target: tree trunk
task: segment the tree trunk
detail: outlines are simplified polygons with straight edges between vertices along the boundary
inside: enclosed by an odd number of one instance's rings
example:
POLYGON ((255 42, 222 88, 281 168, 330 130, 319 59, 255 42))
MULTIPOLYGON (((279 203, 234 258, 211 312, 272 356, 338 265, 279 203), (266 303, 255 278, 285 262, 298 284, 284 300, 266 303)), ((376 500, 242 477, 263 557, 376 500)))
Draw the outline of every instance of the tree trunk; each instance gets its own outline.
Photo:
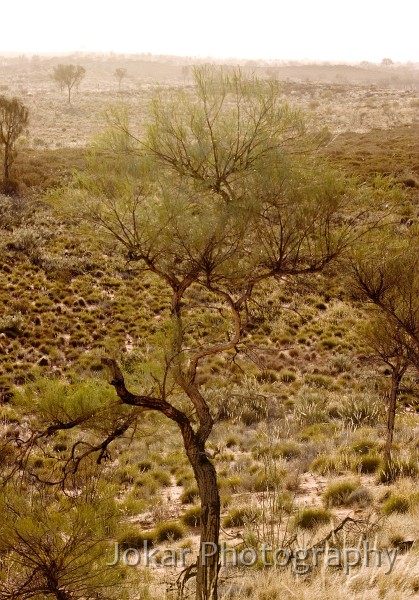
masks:
POLYGON ((186 448, 187 455, 192 466, 198 487, 201 505, 200 526, 200 546, 197 567, 196 590, 196 600, 218 600, 217 585, 219 566, 219 553, 220 501, 215 467, 207 457, 204 451, 196 446, 186 448))
POLYGON ((393 437, 394 434, 395 418, 397 402, 397 397, 399 389, 399 386, 405 370, 401 371, 398 369, 393 369, 392 374, 390 395, 387 413, 387 429, 386 442, 384 450, 384 457, 385 469, 388 473, 391 468, 391 456, 393 437))
POLYGON ((197 410, 200 414, 201 427, 195 432, 187 415, 179 410, 164 399, 150 396, 135 395, 129 392, 126 388, 122 372, 114 360, 103 358, 102 363, 110 369, 112 376, 111 382, 123 403, 130 405, 141 407, 146 410, 155 410, 162 413, 177 424, 181 432, 186 453, 193 470, 198 487, 201 504, 200 546, 197 564, 196 591, 196 600, 218 600, 217 585, 219 566, 219 554, 220 502, 216 470, 205 451, 205 443, 211 430, 213 422, 207 404, 202 405, 203 400, 195 386, 182 381, 190 398, 194 398, 197 410))
POLYGON ((4 179, 7 181, 9 178, 9 145, 7 144, 5 144, 4 155, 4 179))

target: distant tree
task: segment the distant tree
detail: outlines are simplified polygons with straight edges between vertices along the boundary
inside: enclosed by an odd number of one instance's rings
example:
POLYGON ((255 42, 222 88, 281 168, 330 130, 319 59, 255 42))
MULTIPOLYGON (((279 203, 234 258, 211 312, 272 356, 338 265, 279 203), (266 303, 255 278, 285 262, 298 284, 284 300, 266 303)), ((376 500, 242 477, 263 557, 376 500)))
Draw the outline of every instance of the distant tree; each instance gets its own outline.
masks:
POLYGON ((410 364, 411 360, 410 346, 409 341, 402 327, 392 318, 380 311, 375 310, 373 315, 365 330, 365 338, 376 354, 389 368, 391 373, 391 383, 388 395, 386 439, 384 449, 384 465, 385 473, 389 476, 392 470, 392 448, 394 433, 397 404, 397 400, 399 393, 402 380, 410 364))
POLYGON ((391 369, 392 377, 388 408, 387 429, 387 437, 384 452, 386 472, 391 476, 392 465, 391 454, 398 392, 401 381, 410 364, 419 371, 419 267, 417 231, 413 226, 406 235, 400 236, 400 231, 388 238, 384 236, 368 245, 368 252, 363 256, 358 256, 353 265, 353 272, 355 283, 369 303, 374 307, 368 335, 369 341, 374 350, 391 369))
POLYGON ((117 78, 118 82, 118 88, 120 92, 122 80, 126 77, 127 73, 127 70, 124 68, 117 68, 114 72, 114 76, 117 78))
POLYGON ((0 96, 0 143, 3 148, 3 159, 4 179, 9 180, 10 169, 17 154, 16 149, 16 142, 19 137, 28 123, 29 112, 27 108, 19 99, 15 98, 9 99, 4 96, 0 96))
POLYGON ((85 75, 85 68, 79 65, 67 64, 60 64, 55 67, 54 68, 52 76, 53 80, 57 82, 60 87, 61 92, 66 88, 68 92, 68 102, 71 103, 71 92, 74 86, 78 87, 78 86, 85 75))
POLYGON ((394 64, 393 60, 392 60, 389 58, 383 58, 381 62, 382 65, 385 66, 390 66, 394 64))

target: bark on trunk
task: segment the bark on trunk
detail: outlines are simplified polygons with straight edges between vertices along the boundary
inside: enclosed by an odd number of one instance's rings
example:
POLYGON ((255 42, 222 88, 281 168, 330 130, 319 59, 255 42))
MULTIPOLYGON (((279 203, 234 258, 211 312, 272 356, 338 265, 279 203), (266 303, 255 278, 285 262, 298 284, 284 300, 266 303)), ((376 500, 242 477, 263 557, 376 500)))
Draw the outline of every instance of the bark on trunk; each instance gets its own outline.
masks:
POLYGON ((219 568, 219 553, 220 501, 215 468, 203 451, 196 448, 187 448, 187 454, 193 468, 198 487, 201 505, 200 547, 197 565, 196 592, 196 600, 217 600, 218 596, 217 589, 217 584, 219 568))
POLYGON ((387 429, 386 442, 384 450, 384 460, 386 472, 391 468, 391 463, 392 459, 391 455, 394 432, 396 408, 397 404, 397 397, 401 380, 404 372, 402 373, 393 369, 392 375, 390 395, 387 413, 387 429))
POLYGON ((4 156, 4 179, 7 181, 9 178, 9 148, 7 144, 5 145, 4 156))

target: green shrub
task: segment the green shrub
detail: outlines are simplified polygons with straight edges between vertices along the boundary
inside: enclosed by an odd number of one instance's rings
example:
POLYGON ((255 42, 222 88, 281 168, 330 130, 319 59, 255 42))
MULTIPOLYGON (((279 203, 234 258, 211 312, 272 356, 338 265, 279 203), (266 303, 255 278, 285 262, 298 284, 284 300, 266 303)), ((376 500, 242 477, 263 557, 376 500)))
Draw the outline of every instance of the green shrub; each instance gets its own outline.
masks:
POLYGON ((357 464, 360 472, 365 474, 372 473, 376 472, 380 467, 382 465, 382 461, 380 457, 376 455, 370 454, 366 454, 368 455, 361 456, 357 464))
POLYGON ((359 486, 357 482, 351 481, 338 481, 338 482, 330 484, 324 493, 323 498, 324 502, 327 507, 338 506, 347 504, 350 496, 359 486))
POLYGON ((190 504, 196 502, 199 497, 199 492, 197 486, 192 486, 194 487, 187 488, 180 496, 180 500, 182 504, 190 504))
POLYGON ((135 548, 140 549, 147 545, 152 546, 155 540, 153 532, 138 532, 137 530, 133 530, 123 534, 118 541, 120 546, 122 550, 126 550, 128 548, 135 548))
POLYGON ((311 425, 308 425, 301 430, 297 436, 301 441, 306 442, 312 441, 313 442, 322 442, 327 440, 331 438, 335 432, 336 426, 332 423, 315 423, 311 425))
POLYGON ((229 514, 224 518, 223 523, 223 527, 239 527, 244 525, 255 520, 259 515, 259 511, 252 507, 239 507, 231 510, 229 514))
POLYGON ((226 442, 226 446, 227 448, 231 448, 235 446, 238 446, 239 442, 238 441, 234 436, 231 436, 227 438, 226 442))
POLYGON ((297 443, 291 442, 284 442, 277 445, 274 449, 274 455, 284 458, 288 460, 295 458, 301 455, 301 450, 297 443))
POLYGON ((361 455, 368 454, 371 450, 375 449, 377 445, 374 441, 367 439, 361 439, 354 442, 351 446, 352 450, 356 453, 361 455))
POLYGON ((343 342, 339 339, 334 337, 330 337, 330 338, 323 339, 321 343, 322 348, 329 350, 330 350, 340 345, 343 342))
POLYGON ((325 475, 328 473, 336 473, 340 470, 339 459, 332 456, 326 455, 318 455, 313 461, 310 466, 310 470, 318 473, 321 475, 325 475))
POLYGON ((307 374, 304 379, 305 383, 310 386, 322 389, 329 389, 333 387, 334 383, 334 379, 331 377, 322 374, 315 373, 311 374, 307 374))
POLYGON ((409 509, 409 500, 406 496, 395 494, 390 496, 385 502, 382 507, 382 511, 385 515, 389 515, 393 513, 406 513, 409 509))
POLYGON ((367 394, 357 395, 348 396, 342 399, 338 412, 339 417, 344 421, 344 423, 352 427, 358 427, 368 425, 374 425, 382 418, 384 409, 382 402, 379 402, 377 398, 374 398, 367 394))
POLYGON ((309 392, 306 388, 302 388, 297 396, 294 407, 294 415, 298 422, 303 425, 309 425, 323 423, 329 421, 329 416, 325 405, 324 398, 320 396, 320 394, 309 392))
POLYGON ((280 372, 279 376, 280 380, 284 383, 291 383, 295 381, 296 379, 296 373, 292 371, 284 369, 280 372))
POLYGON ((265 492, 269 490, 274 490, 281 486, 285 476, 287 475, 287 471, 284 469, 278 469, 277 471, 267 472, 264 470, 257 473, 251 484, 251 489, 256 492, 265 492))
POLYGON ((200 506, 194 506, 187 510, 183 515, 181 519, 182 523, 187 526, 196 527, 200 525, 200 518, 201 510, 200 506))
POLYGON ((278 375, 274 370, 270 369, 266 369, 255 375, 256 380, 261 383, 273 383, 277 381, 278 379, 278 375))
POLYGON ((414 478, 418 475, 419 469, 416 459, 413 457, 409 459, 397 459, 393 460, 391 464, 386 466, 379 472, 378 481, 381 483, 388 483, 394 481, 399 478, 403 477, 414 478))
MULTIPOLYGON (((137 478, 135 481, 136 486, 144 489, 145 494, 152 495, 156 493, 160 486, 158 481, 153 477, 148 474, 150 473, 145 473, 137 478)), ((125 479, 122 483, 132 483, 131 479, 130 477, 125 479)))
POLYGON ((165 487, 169 487, 171 484, 171 479, 170 475, 167 471, 159 470, 150 470, 147 474, 155 479, 161 486, 165 487))
POLYGON ((146 472, 151 470, 153 465, 152 464, 150 461, 145 460, 138 462, 138 467, 141 472, 146 472))
POLYGON ((338 373, 343 373, 351 371, 352 367, 352 363, 348 357, 342 354, 336 354, 331 360, 332 365, 334 368, 338 373))
POLYGON ((307 508, 302 510, 296 515, 294 523, 296 527, 307 529, 314 529, 324 524, 330 523, 332 515, 329 511, 323 508, 307 508))
POLYGON ((154 535, 158 543, 161 543, 167 541, 175 541, 181 539, 184 535, 184 530, 181 525, 175 522, 160 524, 154 531, 154 535))
POLYGON ((293 498, 290 493, 286 492, 280 492, 275 499, 275 510, 280 512, 283 511, 289 514, 293 511, 294 504, 293 502, 293 498))

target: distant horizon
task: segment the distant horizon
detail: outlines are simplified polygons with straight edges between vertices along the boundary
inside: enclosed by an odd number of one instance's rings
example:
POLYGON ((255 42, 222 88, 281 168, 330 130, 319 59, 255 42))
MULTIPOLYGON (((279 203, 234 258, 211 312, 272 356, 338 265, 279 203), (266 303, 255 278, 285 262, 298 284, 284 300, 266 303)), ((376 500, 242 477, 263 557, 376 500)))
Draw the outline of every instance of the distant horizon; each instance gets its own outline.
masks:
POLYGON ((340 4, 332 0, 294 0, 292 4, 279 0, 213 0, 209 3, 205 0, 132 0, 72 0, 71 4, 58 0, 17 0, 2 7, 3 30, 0 42, 0 53, 33 54, 103 53, 128 54, 150 54, 156 56, 170 56, 237 60, 329 62, 355 64, 365 61, 377 64, 384 58, 390 58, 394 63, 419 62, 419 48, 416 27, 419 10, 412 6, 412 0, 398 0, 396 5, 393 0, 341 0, 340 4))
MULTIPOLYGON (((366 61, 368 60, 356 61, 327 59, 293 58, 277 58, 273 59, 267 58, 262 58, 230 56, 226 57, 213 56, 183 55, 172 53, 130 52, 120 52, 96 50, 72 50, 50 51, 9 51, 0 49, 0 57, 9 58, 18 58, 22 56, 29 59, 39 56, 41 58, 54 58, 77 55, 88 57, 101 57, 116 58, 121 57, 134 58, 139 57, 153 59, 160 59, 167 58, 183 60, 183 61, 192 60, 202 61, 209 60, 213 60, 217 62, 227 63, 231 61, 255 63, 259 63, 268 66, 270 65, 278 67, 305 65, 306 66, 314 65, 319 66, 355 66, 370 65, 378 67, 383 66, 389 66, 382 64, 382 60, 389 57, 384 57, 379 61, 366 61)), ((419 66, 419 61, 395 61, 390 59, 395 67, 400 66, 419 66)))

